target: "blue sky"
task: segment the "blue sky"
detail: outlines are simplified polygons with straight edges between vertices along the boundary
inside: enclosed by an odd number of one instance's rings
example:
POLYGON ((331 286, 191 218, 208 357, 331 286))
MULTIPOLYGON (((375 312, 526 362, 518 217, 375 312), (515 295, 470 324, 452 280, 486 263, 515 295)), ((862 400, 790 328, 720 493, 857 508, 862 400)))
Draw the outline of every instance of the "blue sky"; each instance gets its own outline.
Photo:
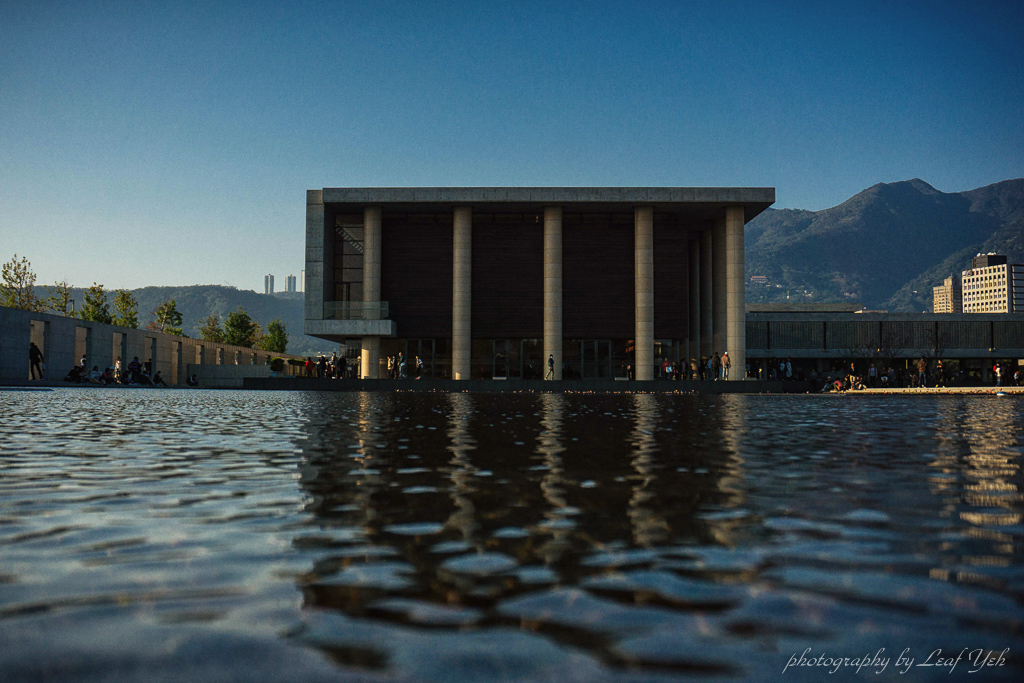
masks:
POLYGON ((919 177, 945 192, 957 192, 1024 175, 1024 3, 574 2, 443 3, 409 2, 266 3, 48 2, 0 2, 0 261, 27 255, 42 284, 65 278, 78 286, 101 282, 109 288, 213 283, 259 290, 268 271, 279 284, 303 267, 305 189, 323 187, 488 185, 775 186, 778 207, 820 209, 835 205, 870 185, 919 177))

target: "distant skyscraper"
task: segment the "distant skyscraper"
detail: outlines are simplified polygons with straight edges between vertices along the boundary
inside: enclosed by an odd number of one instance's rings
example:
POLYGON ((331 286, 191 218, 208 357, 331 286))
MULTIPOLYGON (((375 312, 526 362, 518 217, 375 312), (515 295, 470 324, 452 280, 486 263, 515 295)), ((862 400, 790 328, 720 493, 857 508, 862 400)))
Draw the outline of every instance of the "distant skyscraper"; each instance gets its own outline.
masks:
POLYGON ((296 277, 290 274, 286 276, 286 292, 296 292, 296 277))
POLYGON ((270 294, 274 293, 274 276, 271 274, 267 274, 265 277, 265 294, 270 294))
POLYGON ((300 275, 301 275, 300 291, 304 293, 306 288, 305 281, 305 270, 302 270, 300 275))
POLYGON ((954 275, 945 279, 943 285, 939 286, 933 287, 933 312, 938 313, 959 313, 963 312, 961 285, 959 276, 954 275))

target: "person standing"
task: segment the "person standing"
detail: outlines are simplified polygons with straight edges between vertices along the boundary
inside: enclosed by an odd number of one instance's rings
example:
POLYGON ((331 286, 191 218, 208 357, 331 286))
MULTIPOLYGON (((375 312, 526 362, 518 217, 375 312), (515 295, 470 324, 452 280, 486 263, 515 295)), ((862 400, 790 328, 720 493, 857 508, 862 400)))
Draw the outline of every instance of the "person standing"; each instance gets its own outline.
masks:
POLYGON ((722 365, 722 374, 724 380, 729 380, 729 377, 731 365, 731 361, 726 350, 723 354, 721 361, 722 365))
POLYGON ((554 354, 550 354, 547 362, 548 366, 548 371, 547 375, 545 379, 554 379, 554 373, 555 361, 553 355, 554 354))
POLYGON ((29 352, 30 368, 30 375, 32 380, 37 379, 36 374, 38 370, 38 379, 44 379, 42 365, 43 354, 34 342, 30 342, 29 352))
POLYGON ((926 387, 927 367, 927 362, 922 355, 917 364, 918 376, 918 385, 921 389, 926 387))
POLYGON ((122 383, 122 374, 123 370, 121 357, 117 356, 114 367, 114 379, 116 383, 122 383))
POLYGON ((712 379, 716 381, 720 379, 722 364, 721 358, 716 350, 711 361, 712 379))

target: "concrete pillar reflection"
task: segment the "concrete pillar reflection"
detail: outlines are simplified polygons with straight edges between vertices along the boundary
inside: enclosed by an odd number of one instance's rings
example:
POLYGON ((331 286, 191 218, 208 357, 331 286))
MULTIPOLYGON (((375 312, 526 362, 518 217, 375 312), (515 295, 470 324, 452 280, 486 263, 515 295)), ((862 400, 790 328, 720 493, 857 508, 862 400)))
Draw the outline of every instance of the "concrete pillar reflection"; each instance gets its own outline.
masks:
POLYGON ((663 542, 668 537, 669 527, 664 517, 656 513, 657 505, 655 486, 659 465, 654 457, 657 450, 655 435, 658 412, 658 397, 653 394, 634 394, 632 397, 634 405, 634 427, 631 440, 632 452, 630 458, 631 464, 638 476, 631 478, 634 483, 627 513, 630 521, 634 542, 641 547, 649 547, 663 542))
MULTIPOLYGON (((377 206, 364 208, 363 273, 363 295, 364 319, 379 319, 380 302, 382 209, 377 206)), ((363 337, 362 342, 361 359, 361 374, 362 378, 379 379, 380 337, 363 337)))
POLYGON ((700 237, 700 354, 709 358, 712 354, 713 321, 712 252, 712 236, 710 231, 704 231, 700 237))
POLYGON ((653 225, 653 207, 636 207, 634 224, 635 247, 635 379, 642 381, 654 380, 654 278, 653 255, 654 244, 653 225))
POLYGON ((570 506, 566 497, 562 453, 566 450, 563 433, 564 395, 560 393, 546 393, 539 396, 542 429, 537 440, 537 453, 542 456, 546 470, 540 486, 544 498, 550 507, 544 513, 544 521, 540 524, 551 536, 550 540, 538 547, 538 552, 547 566, 555 565, 566 551, 570 550, 575 532, 575 525, 567 515, 570 506))
POLYGON ((726 242, 725 219, 715 220, 714 228, 712 232, 712 252, 713 342, 713 353, 717 352, 720 356, 728 348, 725 344, 726 340, 727 300, 726 242))
POLYGON ((562 320, 562 207, 544 207, 544 261, 544 317, 543 328, 544 338, 543 367, 546 378, 548 358, 554 356, 554 370, 553 379, 562 380, 562 355, 563 351, 562 320))
POLYGON ((474 410, 474 400, 470 394, 462 393, 449 393, 450 409, 448 428, 449 445, 448 449, 452 454, 450 462, 451 471, 450 475, 451 483, 450 493, 453 509, 446 523, 447 527, 458 530, 466 543, 473 543, 477 526, 473 496, 477 490, 478 470, 471 461, 470 454, 476 447, 476 442, 470 432, 469 426, 474 410))
POLYGON ((472 276, 472 228, 471 207, 458 207, 454 210, 453 231, 453 326, 452 349, 452 377, 457 380, 468 380, 471 376, 471 302, 472 276))
POLYGON ((726 275, 726 345, 731 361, 730 380, 745 380, 746 347, 745 338, 746 325, 745 314, 745 285, 744 206, 732 206, 727 208, 725 221, 726 275))

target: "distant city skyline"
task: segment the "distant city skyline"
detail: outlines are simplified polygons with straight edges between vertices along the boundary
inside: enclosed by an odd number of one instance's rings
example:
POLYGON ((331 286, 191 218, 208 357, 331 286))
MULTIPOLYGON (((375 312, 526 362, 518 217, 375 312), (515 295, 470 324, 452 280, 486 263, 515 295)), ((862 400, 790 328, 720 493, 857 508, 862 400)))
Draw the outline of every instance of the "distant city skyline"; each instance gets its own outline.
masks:
POLYGON ((1024 119, 1019 104, 1024 85, 1023 5, 1009 2, 871 2, 846 5, 750 3, 514 3, 206 3, 190 6, 13 2, 0 3, 0 150, 0 261, 27 256, 43 285, 65 278, 78 287, 101 281, 108 288, 221 283, 258 291, 260 273, 294 274, 304 266, 305 190, 324 187, 435 186, 773 186, 778 207, 823 210, 876 183, 921 178, 943 192, 959 192, 1024 175, 1024 119))

